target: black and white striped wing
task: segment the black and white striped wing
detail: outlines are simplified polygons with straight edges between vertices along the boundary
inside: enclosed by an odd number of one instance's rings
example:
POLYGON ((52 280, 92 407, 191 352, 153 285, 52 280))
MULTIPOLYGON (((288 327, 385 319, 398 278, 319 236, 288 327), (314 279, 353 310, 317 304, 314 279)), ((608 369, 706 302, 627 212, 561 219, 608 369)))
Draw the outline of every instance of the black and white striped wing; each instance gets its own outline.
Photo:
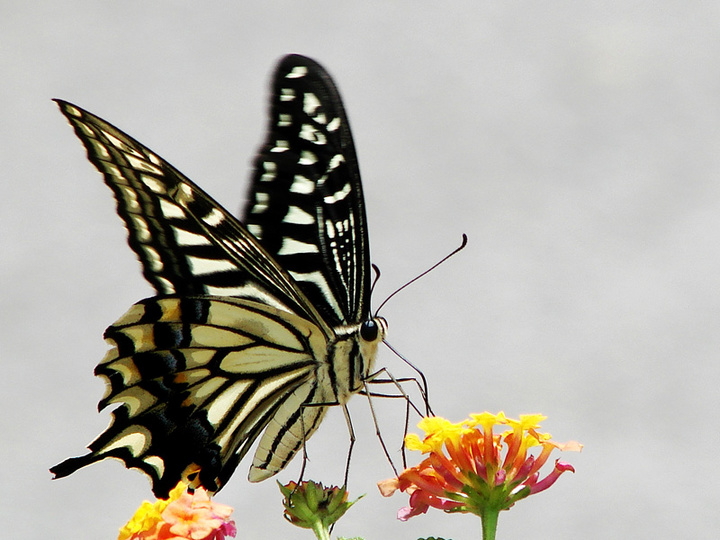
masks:
POLYGON ((56 100, 86 148, 89 159, 103 175, 106 184, 113 190, 117 203, 117 211, 127 227, 129 244, 142 263, 144 275, 160 295, 217 295, 250 298, 304 315, 320 325, 325 326, 313 307, 285 272, 234 217, 202 190, 163 159, 125 133, 93 114, 67 102, 56 100))
POLYGON ((279 65, 273 81, 268 137, 256 160, 250 198, 246 209, 244 221, 249 231, 258 238, 263 246, 294 279, 322 316, 332 326, 358 322, 366 318, 369 308, 370 270, 367 225, 358 165, 348 121, 338 92, 328 73, 316 62, 298 55, 289 55, 279 65))

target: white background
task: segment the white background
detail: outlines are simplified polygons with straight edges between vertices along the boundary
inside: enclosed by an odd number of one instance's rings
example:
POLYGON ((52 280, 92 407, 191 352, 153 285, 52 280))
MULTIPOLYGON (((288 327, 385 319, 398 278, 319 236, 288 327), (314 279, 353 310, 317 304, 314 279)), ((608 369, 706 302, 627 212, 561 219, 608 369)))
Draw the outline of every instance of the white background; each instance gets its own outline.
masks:
MULTIPOLYGON (((390 321, 390 342, 426 372, 436 412, 455 421, 482 410, 548 414, 544 427, 558 440, 577 439, 586 445, 583 453, 562 456, 577 467, 549 491, 522 502, 500 517, 499 538, 717 538, 720 528, 717 470, 720 349, 720 8, 716 1, 378 2, 254 2, 126 1, 9 2, 0 3, 0 241, 0 318, 0 529, 4 538, 110 539, 150 491, 144 476, 109 461, 52 482, 47 468, 76 454, 107 425, 109 414, 94 412, 104 386, 91 372, 106 350, 101 332, 133 303, 151 293, 129 248, 112 196, 50 98, 69 99, 119 126, 167 159, 234 212, 243 206, 252 157, 264 135, 268 82, 276 60, 291 51, 320 60, 336 78, 349 113, 364 180, 373 258, 383 271, 374 304, 457 245, 464 231, 471 241, 464 252, 392 300, 381 313, 390 321)), ((375 438, 364 398, 354 398, 351 409, 359 439, 350 478, 351 495, 368 494, 337 526, 336 534, 374 538, 480 538, 478 518, 432 512, 403 524, 393 518, 407 497, 380 498, 374 482, 392 475, 375 438)), ((283 522, 275 483, 248 484, 246 460, 217 500, 234 506, 240 538, 310 538, 283 522)), ((338 409, 310 442, 309 477, 329 483, 341 482, 348 437, 338 409)), ((377 404, 388 441, 396 444, 401 434, 402 404, 393 401, 377 404)), ((386 348, 378 361, 399 376, 409 373, 386 348)), ((279 477, 295 479, 299 462, 279 477)))

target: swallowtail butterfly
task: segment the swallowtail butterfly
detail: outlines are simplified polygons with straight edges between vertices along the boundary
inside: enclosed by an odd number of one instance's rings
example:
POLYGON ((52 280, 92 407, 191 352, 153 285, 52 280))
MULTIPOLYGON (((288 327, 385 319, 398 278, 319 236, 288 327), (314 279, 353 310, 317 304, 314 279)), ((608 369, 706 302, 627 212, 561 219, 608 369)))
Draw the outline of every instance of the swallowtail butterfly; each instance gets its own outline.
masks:
POLYGON ((249 475, 251 481, 261 481, 281 471, 317 429, 329 405, 345 405, 371 375, 377 347, 386 334, 386 321, 369 313, 370 269, 366 218, 357 160, 349 125, 338 91, 328 73, 313 60, 293 54, 280 61, 272 84, 269 135, 257 158, 243 224, 166 161, 106 121, 70 103, 56 100, 117 200, 117 210, 129 232, 129 241, 157 295, 138 302, 103 334, 111 348, 94 372, 106 381, 107 389, 98 409, 116 405, 109 427, 89 446, 89 454, 68 459, 50 470, 59 478, 108 457, 120 458, 128 468, 139 468, 151 477, 155 496, 164 498, 180 479, 215 492, 223 486, 254 442, 259 438, 249 475))

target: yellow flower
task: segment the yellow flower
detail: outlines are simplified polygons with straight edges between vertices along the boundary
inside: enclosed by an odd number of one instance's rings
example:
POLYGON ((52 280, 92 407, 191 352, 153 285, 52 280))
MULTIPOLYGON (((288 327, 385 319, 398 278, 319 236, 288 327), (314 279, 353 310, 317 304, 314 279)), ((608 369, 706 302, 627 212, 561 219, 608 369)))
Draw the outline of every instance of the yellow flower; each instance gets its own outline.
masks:
POLYGON ((154 504, 148 501, 144 501, 127 524, 120 529, 118 540, 141 539, 153 539, 157 537, 157 530, 162 520, 161 514, 170 503, 180 498, 186 489, 186 485, 181 481, 177 486, 170 491, 168 499, 158 499, 154 504))
POLYGON ((425 438, 421 441, 418 435, 412 434, 408 434, 405 441, 406 447, 411 450, 416 450, 425 453, 439 450, 446 440, 458 441, 464 429, 462 423, 458 424, 454 424, 443 418, 434 416, 424 418, 418 423, 418 427, 423 430, 426 434, 425 438))
POLYGON ((222 540, 227 536, 235 536, 236 530, 234 522, 228 519, 233 510, 231 507, 212 502, 206 490, 201 487, 188 493, 186 484, 181 482, 170 492, 168 500, 159 499, 154 503, 144 501, 131 519, 120 531, 118 540, 222 540))

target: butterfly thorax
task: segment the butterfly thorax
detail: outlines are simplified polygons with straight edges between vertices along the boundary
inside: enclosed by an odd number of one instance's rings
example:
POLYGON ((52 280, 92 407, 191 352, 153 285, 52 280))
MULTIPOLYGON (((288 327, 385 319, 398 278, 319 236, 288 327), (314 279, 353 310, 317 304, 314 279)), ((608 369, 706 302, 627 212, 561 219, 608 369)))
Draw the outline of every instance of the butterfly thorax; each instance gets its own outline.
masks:
POLYGON ((382 342, 387 333, 387 321, 380 317, 375 317, 354 325, 347 325, 333 328, 338 339, 328 344, 328 358, 331 364, 331 377, 338 403, 345 404, 351 395, 361 390, 373 370, 378 344, 382 342))

